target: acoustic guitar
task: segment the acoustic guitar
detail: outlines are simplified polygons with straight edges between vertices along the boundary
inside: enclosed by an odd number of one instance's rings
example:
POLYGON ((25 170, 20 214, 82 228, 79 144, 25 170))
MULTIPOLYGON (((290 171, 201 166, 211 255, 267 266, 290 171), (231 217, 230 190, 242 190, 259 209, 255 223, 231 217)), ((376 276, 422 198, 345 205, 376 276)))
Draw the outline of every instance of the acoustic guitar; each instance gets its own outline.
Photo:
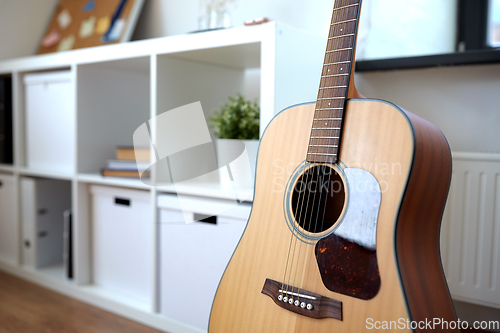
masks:
POLYGON ((358 332, 380 328, 399 330, 426 331, 432 328, 444 331, 456 328, 456 317, 441 265, 439 242, 440 225, 451 177, 451 154, 445 137, 435 126, 425 120, 386 101, 365 98, 357 92, 353 80, 355 47, 361 0, 335 0, 317 102, 295 106, 280 112, 268 126, 261 140, 258 156, 253 207, 246 229, 228 265, 218 288, 212 308, 209 326, 210 333, 273 332, 358 332))

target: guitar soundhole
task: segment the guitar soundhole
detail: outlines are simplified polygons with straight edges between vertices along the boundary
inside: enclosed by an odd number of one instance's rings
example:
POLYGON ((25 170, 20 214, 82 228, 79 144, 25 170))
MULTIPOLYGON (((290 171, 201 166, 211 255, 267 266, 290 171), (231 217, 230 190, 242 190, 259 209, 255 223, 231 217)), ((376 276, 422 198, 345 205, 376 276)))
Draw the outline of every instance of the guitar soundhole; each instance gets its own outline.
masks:
POLYGON ((338 220, 342 214, 346 198, 346 194, 344 181, 334 168, 326 165, 315 165, 304 172, 298 179, 294 186, 291 203, 292 210, 296 223, 303 229, 311 233, 321 233, 331 228, 338 220))

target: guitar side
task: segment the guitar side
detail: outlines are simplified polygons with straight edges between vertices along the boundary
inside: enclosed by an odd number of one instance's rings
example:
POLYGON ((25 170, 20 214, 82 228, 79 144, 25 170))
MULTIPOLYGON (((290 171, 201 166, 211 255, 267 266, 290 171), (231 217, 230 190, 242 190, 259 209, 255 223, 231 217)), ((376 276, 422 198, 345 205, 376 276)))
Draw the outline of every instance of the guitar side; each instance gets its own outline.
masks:
POLYGON ((311 104, 293 107, 279 114, 269 125, 262 139, 258 156, 254 204, 247 227, 221 281, 213 304, 209 328, 209 332, 357 332, 366 330, 375 321, 402 324, 401 320, 420 320, 435 317, 450 321, 455 320, 454 311, 443 274, 439 254, 439 228, 450 179, 451 165, 447 143, 441 133, 432 125, 386 102, 371 100, 351 100, 347 103, 340 159, 345 167, 367 170, 375 177, 381 188, 381 200, 376 235, 376 251, 381 283, 377 295, 368 301, 332 292, 323 284, 316 261, 314 245, 303 245, 303 253, 295 264, 305 268, 293 281, 296 287, 342 302, 342 319, 315 319, 297 314, 277 306, 269 296, 262 294, 262 288, 267 278, 282 282, 288 253, 291 233, 286 223, 283 209, 284 191, 293 170, 302 163, 306 155, 315 106, 311 104))

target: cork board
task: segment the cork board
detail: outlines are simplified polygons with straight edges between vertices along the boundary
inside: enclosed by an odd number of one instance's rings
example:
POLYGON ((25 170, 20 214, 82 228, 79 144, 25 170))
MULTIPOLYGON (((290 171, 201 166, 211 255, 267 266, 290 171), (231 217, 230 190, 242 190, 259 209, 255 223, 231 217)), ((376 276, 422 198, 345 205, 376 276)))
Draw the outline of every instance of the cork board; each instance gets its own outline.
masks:
POLYGON ((132 34, 144 0, 60 0, 55 10, 47 29, 41 42, 37 53, 40 54, 65 51, 69 50, 117 43, 129 41, 132 34))

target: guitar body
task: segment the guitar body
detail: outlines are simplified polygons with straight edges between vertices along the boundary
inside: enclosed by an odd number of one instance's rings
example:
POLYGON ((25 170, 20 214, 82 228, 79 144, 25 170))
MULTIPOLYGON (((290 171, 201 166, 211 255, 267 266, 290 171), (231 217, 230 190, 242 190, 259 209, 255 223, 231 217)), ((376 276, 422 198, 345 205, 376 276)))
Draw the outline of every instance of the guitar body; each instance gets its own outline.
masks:
MULTIPOLYGON (((409 329, 402 326, 408 320, 420 321, 441 318, 448 321, 456 319, 441 265, 439 250, 439 230, 451 174, 451 158, 449 148, 443 135, 431 124, 387 102, 365 99, 351 99, 346 103, 344 124, 338 166, 342 169, 361 169, 372 175, 380 186, 381 197, 376 226, 376 264, 379 276, 379 283, 374 296, 364 299, 333 291, 326 287, 319 268, 317 242, 298 242, 300 249, 294 263, 300 269, 284 282, 299 288, 341 302, 341 319, 328 318, 318 319, 295 313, 277 305, 278 301, 263 293, 263 287, 267 279, 283 281, 295 237, 286 218, 286 209, 290 204, 286 192, 293 175, 304 161, 307 154, 315 108, 315 104, 295 106, 278 114, 265 131, 259 148, 253 209, 246 229, 220 283, 212 308, 209 331, 214 333, 271 332, 360 332, 379 322, 379 328, 385 322, 400 325, 392 328, 409 329)), ((346 205, 340 217, 344 216, 355 207, 346 205)), ((342 252, 342 248, 329 248, 332 254, 342 252)), ((345 258, 334 265, 342 268, 345 258)), ((343 223, 341 217, 332 230, 343 223)), ((347 197, 350 190, 346 187, 347 197)))

